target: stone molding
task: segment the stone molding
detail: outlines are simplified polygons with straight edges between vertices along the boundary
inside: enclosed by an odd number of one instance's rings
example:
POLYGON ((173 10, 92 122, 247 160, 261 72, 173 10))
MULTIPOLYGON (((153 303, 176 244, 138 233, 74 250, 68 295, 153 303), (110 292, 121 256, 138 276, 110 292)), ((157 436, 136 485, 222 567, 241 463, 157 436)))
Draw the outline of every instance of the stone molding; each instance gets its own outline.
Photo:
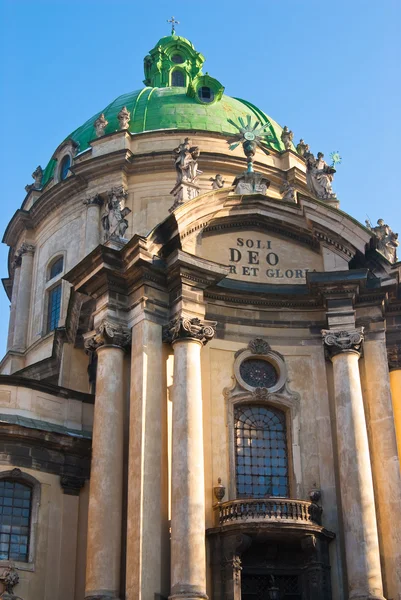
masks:
POLYGON ((123 326, 113 323, 107 320, 103 320, 99 326, 95 330, 84 335, 84 347, 87 352, 94 352, 103 346, 116 346, 124 349, 130 345, 131 339, 131 332, 123 326))
POLYGON ((204 345, 214 337, 217 322, 211 321, 202 321, 198 318, 178 317, 165 326, 163 332, 163 341, 167 343, 174 343, 174 342, 186 339, 191 339, 199 341, 204 345))
POLYGON ((362 344, 364 340, 364 326, 358 329, 348 330, 322 330, 323 342, 325 350, 326 358, 329 359, 338 354, 344 352, 352 352, 357 353, 360 357, 362 350, 362 344))

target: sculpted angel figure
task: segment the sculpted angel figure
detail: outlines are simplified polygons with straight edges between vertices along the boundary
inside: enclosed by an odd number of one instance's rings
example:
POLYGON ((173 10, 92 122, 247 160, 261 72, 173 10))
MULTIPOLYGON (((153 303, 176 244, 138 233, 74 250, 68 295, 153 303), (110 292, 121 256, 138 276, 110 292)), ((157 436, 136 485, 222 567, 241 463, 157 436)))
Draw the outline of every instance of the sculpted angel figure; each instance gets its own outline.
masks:
POLYGON ((177 174, 177 183, 188 182, 193 183, 202 172, 198 170, 198 160, 200 153, 199 146, 191 146, 191 142, 190 138, 185 138, 184 142, 174 149, 175 157, 175 166, 177 174))
POLYGON ((289 130, 287 126, 284 126, 283 131, 282 129, 281 139, 284 145, 286 150, 290 149, 292 144, 293 136, 293 132, 289 130))
POLYGON ((375 235, 378 241, 377 244, 377 249, 392 263, 397 262, 397 248, 399 245, 398 234, 393 232, 391 228, 385 223, 383 219, 379 219, 377 222, 377 226, 372 227, 370 220, 365 221, 367 228, 371 230, 375 235))
POLYGON ((309 189, 317 198, 327 200, 336 198, 336 194, 333 192, 331 183, 332 183, 334 174, 336 171, 333 167, 329 166, 324 160, 324 153, 319 152, 316 159, 312 153, 308 151, 303 155, 306 162, 307 170, 307 183, 309 189))
POLYGON ((105 232, 105 239, 108 239, 112 237, 119 237, 123 238, 128 227, 128 222, 125 217, 132 211, 126 207, 123 208, 123 202, 122 202, 126 195, 123 191, 113 189, 109 194, 109 199, 106 205, 105 210, 101 218, 103 228, 105 232))

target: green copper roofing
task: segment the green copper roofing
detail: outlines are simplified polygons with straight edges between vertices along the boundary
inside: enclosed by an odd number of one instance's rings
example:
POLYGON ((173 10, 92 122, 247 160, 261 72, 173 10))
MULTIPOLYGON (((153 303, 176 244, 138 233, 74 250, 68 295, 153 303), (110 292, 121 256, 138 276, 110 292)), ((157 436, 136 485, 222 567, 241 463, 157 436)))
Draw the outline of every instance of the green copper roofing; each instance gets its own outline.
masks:
MULTIPOLYGON (((220 101, 209 104, 202 104, 187 95, 185 88, 173 87, 158 88, 147 87, 120 96, 67 137, 79 144, 78 152, 82 152, 89 147, 89 142, 96 139, 94 121, 103 112, 108 123, 104 134, 109 134, 119 130, 118 114, 125 105, 130 112, 131 116, 129 130, 132 134, 166 129, 175 130, 200 130, 219 133, 229 136, 238 133, 237 129, 229 123, 228 119, 238 122, 238 117, 246 118, 250 114, 254 120, 255 116, 262 124, 269 123, 269 130, 272 135, 271 147, 279 152, 285 149, 280 137, 282 129, 279 125, 259 109, 247 101, 223 95, 220 101)), ((44 171, 42 183, 43 187, 52 178, 56 162, 52 159, 44 171)))
POLYGON ((170 34, 172 35, 162 37, 157 43, 154 48, 156 48, 160 46, 165 46, 170 45, 171 42, 175 42, 187 44, 193 49, 195 50, 195 48, 193 44, 187 39, 181 36, 179 36, 175 34, 170 34))

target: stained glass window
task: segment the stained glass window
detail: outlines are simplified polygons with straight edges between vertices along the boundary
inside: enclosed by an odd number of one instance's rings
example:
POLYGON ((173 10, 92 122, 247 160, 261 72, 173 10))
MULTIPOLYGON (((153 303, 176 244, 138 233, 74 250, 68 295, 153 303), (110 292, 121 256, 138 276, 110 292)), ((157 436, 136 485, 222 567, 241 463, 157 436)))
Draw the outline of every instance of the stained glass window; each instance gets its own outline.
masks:
POLYGON ((57 328, 60 316, 61 300, 61 292, 62 288, 61 283, 50 290, 49 295, 48 305, 47 328, 47 332, 52 331, 57 328))
POLYGON ((32 491, 29 486, 9 480, 0 480, 0 559, 27 562, 29 551, 29 535, 32 491))
POLYGON ((274 408, 261 405, 241 405, 235 407, 234 416, 236 468, 236 489, 238 498, 260 498, 272 496, 287 497, 289 492, 285 413, 274 408))
POLYGON ((179 69, 177 69, 173 71, 172 76, 172 86, 181 87, 185 87, 185 77, 184 72, 179 69))
POLYGON ((278 379, 278 373, 272 364, 266 360, 254 358, 250 358, 243 361, 240 366, 240 375, 245 383, 253 387, 258 387, 269 388, 275 385, 278 379))

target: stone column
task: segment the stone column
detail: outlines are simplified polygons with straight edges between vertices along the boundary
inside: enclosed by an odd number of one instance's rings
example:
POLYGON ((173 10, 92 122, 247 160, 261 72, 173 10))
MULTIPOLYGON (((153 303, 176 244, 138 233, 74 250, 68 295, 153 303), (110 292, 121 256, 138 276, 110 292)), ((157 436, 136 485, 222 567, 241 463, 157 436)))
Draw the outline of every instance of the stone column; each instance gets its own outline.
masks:
POLYGON ((14 261, 14 269, 11 301, 9 326, 7 342, 7 351, 10 350, 13 345, 15 323, 16 311, 16 306, 17 300, 20 275, 21 259, 17 256, 14 261))
POLYGON ((377 512, 379 538, 382 556, 384 589, 387 597, 401 600, 401 475, 399 463, 389 376, 385 334, 384 330, 380 332, 372 332, 364 342, 364 355, 361 364, 361 372, 371 454, 371 460, 377 512))
POLYGON ((173 343, 174 358, 172 437, 171 521, 171 599, 206 599, 205 518, 204 466, 202 414, 201 362, 200 355, 202 345, 213 337, 215 323, 206 323, 194 318, 190 319, 181 317, 169 324, 164 340, 173 343))
POLYGON ((30 244, 24 243, 17 252, 17 260, 20 260, 20 273, 18 291, 16 302, 16 313, 17 317, 15 323, 13 345, 13 350, 23 352, 26 350, 31 299, 32 276, 33 266, 33 261, 35 246, 30 244))
POLYGON ((84 203, 87 207, 85 237, 85 255, 89 254, 92 250, 98 246, 100 242, 100 208, 103 204, 103 200, 99 195, 95 195, 93 198, 87 199, 84 203))
POLYGON ((401 346, 393 346, 388 349, 388 361, 390 373, 389 372, 393 410, 395 427, 398 449, 398 456, 401 463, 401 346))
POLYGON ((107 600, 120 598, 121 537, 123 489, 123 430, 124 416, 123 377, 124 348, 129 342, 129 333, 119 326, 104 320, 96 331, 86 335, 85 344, 86 348, 92 351, 96 350, 98 357, 94 419, 92 443, 92 460, 90 482, 85 600, 107 600))
POLYGON ((322 331, 325 349, 333 365, 334 388, 339 472, 342 512, 343 517, 349 600, 384 600, 374 494, 366 422, 358 364, 363 340, 363 329, 349 331, 327 330, 322 331))

